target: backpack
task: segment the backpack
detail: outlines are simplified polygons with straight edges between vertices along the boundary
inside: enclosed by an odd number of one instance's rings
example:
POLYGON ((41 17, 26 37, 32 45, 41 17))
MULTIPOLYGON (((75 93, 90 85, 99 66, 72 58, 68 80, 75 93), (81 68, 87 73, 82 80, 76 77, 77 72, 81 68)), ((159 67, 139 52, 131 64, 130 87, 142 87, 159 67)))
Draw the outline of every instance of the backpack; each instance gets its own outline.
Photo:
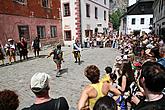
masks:
POLYGON ((53 60, 54 59, 61 59, 62 58, 62 51, 57 49, 55 49, 53 54, 54 54, 53 60), (61 56, 58 55, 60 55, 61 53, 61 56))

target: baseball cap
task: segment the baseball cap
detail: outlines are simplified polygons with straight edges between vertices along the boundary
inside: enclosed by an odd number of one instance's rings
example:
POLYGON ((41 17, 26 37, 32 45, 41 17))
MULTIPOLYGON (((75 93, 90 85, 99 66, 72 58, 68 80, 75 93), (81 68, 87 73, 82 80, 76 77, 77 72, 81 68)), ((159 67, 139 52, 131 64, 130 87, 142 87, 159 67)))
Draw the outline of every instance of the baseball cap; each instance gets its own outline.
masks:
POLYGON ((40 73, 36 73, 32 76, 31 81, 31 82, 30 86, 33 92, 39 92, 48 87, 49 86, 49 82, 50 76, 49 75, 45 73, 42 73, 38 72, 40 73))
POLYGON ((8 38, 8 42, 12 41, 14 40, 10 38, 9 40, 8 38))

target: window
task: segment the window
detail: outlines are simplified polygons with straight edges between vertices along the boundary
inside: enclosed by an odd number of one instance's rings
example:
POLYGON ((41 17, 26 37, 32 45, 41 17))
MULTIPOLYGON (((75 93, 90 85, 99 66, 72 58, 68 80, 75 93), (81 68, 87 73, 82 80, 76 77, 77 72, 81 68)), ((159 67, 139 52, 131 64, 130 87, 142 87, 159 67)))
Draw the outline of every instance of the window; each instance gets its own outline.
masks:
POLYGON ((106 11, 104 11, 104 20, 106 20, 106 11))
POLYGON ((106 0, 104 0, 104 4, 106 5, 106 0))
POLYGON ((43 38, 44 38, 46 34, 45 31, 45 26, 37 26, 37 36, 42 39, 43 38))
POLYGON ((144 18, 141 18, 140 24, 144 24, 144 18))
POLYGON ((21 4, 26 4, 27 2, 27 0, 12 0, 14 1, 21 4))
POLYGON ((161 3, 161 10, 163 10, 164 2, 164 0, 162 0, 161 3))
POLYGON ((70 8, 69 3, 65 3, 67 4, 64 4, 64 17, 69 16, 70 16, 70 8))
POLYGON ((65 41, 71 41, 71 31, 70 30, 68 31, 64 31, 64 36, 65 38, 64 37, 65 41))
POLYGON ((95 18, 98 19, 98 9, 99 8, 95 7, 95 18))
POLYGON ((57 36, 57 27, 55 26, 50 26, 51 32, 51 37, 53 38, 57 36))
POLYGON ((140 6, 140 11, 143 12, 145 11, 145 6, 143 5, 140 6))
POLYGON ((159 2, 159 14, 161 11, 161 0, 159 2))
POLYGON ((150 18, 150 23, 152 26, 153 22, 153 18, 150 18))
POLYGON ((19 35, 19 39, 21 39, 21 37, 23 37, 28 40, 30 40, 29 32, 29 28, 28 25, 20 25, 22 26, 18 26, 19 35))
POLYGON ((135 18, 132 18, 132 25, 136 24, 135 23, 135 18))
POLYGON ((50 0, 42 0, 42 6, 48 8, 49 6, 49 2, 48 1, 50 0))
POLYGON ((90 5, 88 4, 86 4, 86 17, 90 17, 90 5))

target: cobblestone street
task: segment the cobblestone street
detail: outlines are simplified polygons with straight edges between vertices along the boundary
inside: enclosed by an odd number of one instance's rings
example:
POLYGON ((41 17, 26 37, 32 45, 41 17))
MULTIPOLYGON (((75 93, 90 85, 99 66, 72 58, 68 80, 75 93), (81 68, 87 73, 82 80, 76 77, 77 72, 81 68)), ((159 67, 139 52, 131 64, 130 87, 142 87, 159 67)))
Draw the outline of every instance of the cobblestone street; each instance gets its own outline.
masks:
MULTIPOLYGON (((30 84, 30 79, 34 73, 39 72, 44 72, 48 73, 51 77, 50 84, 50 96, 56 98, 62 96, 66 97, 70 106, 70 110, 76 110, 78 100, 80 96, 81 91, 86 84, 89 83, 87 79, 83 74, 84 68, 88 65, 93 64, 98 66, 101 71, 101 74, 105 73, 104 68, 108 65, 112 66, 114 62, 115 58, 119 53, 117 49, 107 48, 93 48, 95 49, 87 48, 83 49, 81 53, 81 61, 82 59, 81 65, 74 63, 74 60, 71 47, 63 47, 62 49, 64 52, 64 61, 65 61, 62 65, 63 70, 62 73, 62 77, 55 77, 56 71, 55 65, 51 58, 46 58, 46 55, 52 50, 50 49, 49 49, 41 51, 41 57, 39 58, 31 58, 27 61, 19 62, 8 66, 0 67, 0 90, 7 89, 14 90, 19 95, 20 105, 18 109, 19 110, 26 106, 28 106, 32 104, 35 97, 33 93, 31 92, 29 84, 30 84)), ((29 56, 33 56, 32 54, 29 56)))

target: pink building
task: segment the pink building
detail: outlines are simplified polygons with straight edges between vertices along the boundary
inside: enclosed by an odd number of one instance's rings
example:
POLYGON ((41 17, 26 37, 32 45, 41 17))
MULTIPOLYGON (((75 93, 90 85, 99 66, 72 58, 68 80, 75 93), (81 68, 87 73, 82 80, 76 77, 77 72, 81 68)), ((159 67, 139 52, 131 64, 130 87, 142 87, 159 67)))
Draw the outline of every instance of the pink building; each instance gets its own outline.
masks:
POLYGON ((19 41, 21 37, 25 37, 30 45, 31 43, 37 35, 40 39, 42 46, 45 45, 50 44, 52 45, 60 42, 63 43, 62 31, 60 13, 60 0, 54 0, 56 1, 50 0, 1 0, 0 3, 0 43, 4 45, 7 41, 7 39, 11 38, 15 40, 17 42, 19 41))

